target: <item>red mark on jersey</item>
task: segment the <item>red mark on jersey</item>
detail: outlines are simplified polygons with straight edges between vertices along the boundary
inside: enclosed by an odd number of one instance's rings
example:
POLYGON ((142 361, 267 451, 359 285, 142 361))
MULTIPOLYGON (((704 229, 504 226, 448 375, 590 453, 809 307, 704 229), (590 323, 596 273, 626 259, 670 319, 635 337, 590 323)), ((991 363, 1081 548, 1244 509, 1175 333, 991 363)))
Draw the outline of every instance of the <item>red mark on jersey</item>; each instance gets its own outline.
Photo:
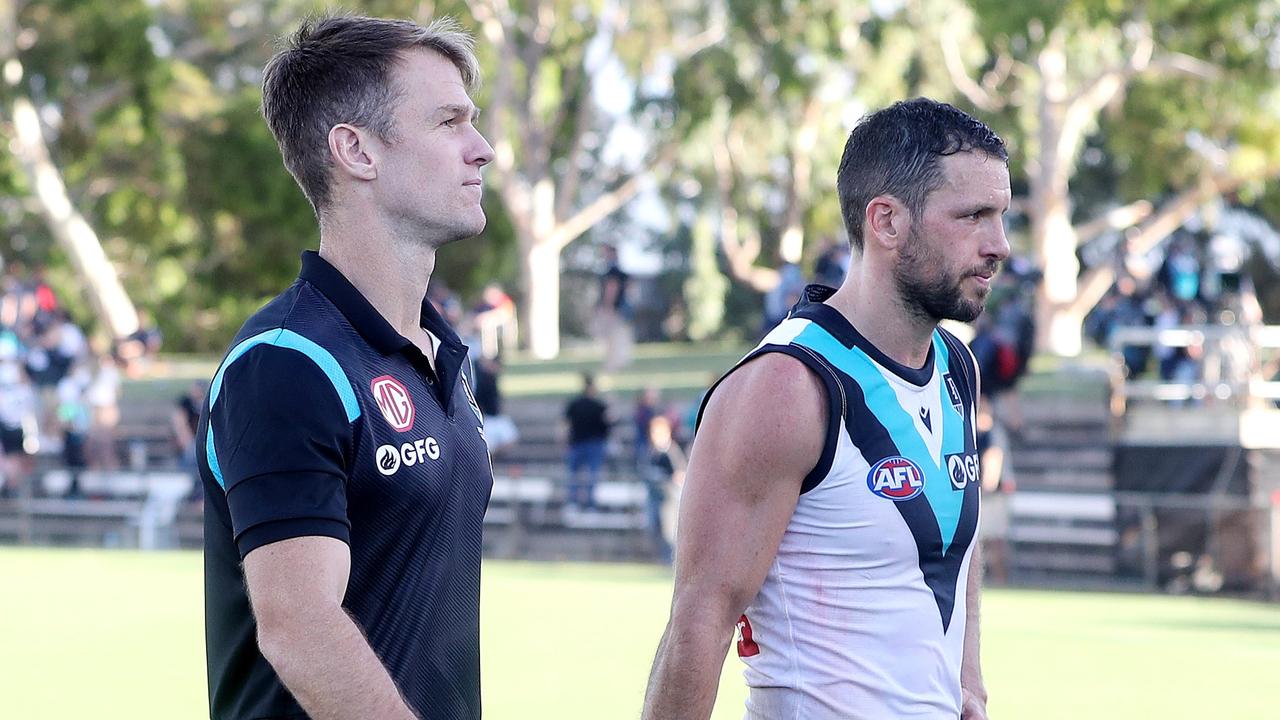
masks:
POLYGON ((760 653, 760 648, 753 638, 753 633, 751 625, 745 614, 740 616, 736 626, 739 634, 739 638, 737 644, 737 650, 739 657, 743 658, 755 656, 760 653))

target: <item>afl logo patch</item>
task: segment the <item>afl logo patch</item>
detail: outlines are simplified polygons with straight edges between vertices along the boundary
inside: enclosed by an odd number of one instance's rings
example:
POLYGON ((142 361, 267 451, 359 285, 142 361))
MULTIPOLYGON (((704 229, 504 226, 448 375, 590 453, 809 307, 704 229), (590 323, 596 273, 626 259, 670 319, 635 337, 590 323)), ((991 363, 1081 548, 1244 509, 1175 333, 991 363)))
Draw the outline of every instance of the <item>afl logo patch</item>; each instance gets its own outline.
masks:
POLYGON ((383 416, 394 429, 400 432, 405 432, 412 428, 415 415, 415 410, 408 391, 402 383, 389 375, 384 375, 371 380, 371 392, 383 416))
POLYGON ((924 490, 925 476, 919 466, 911 460, 901 456, 891 456, 880 461, 871 468, 867 477, 867 488, 877 496, 899 502, 909 500, 919 495, 924 490))

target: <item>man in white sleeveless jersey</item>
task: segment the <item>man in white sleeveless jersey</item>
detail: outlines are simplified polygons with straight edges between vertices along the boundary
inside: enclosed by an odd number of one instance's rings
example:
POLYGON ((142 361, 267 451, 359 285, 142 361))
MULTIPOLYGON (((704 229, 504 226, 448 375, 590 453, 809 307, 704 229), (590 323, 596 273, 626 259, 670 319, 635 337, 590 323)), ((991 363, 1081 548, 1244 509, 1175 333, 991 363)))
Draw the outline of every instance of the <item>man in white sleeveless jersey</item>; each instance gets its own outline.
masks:
POLYGON ((971 322, 981 313, 994 275, 1009 252, 1002 221, 1011 201, 1006 146, 986 125, 952 106, 919 97, 873 113, 859 122, 848 139, 838 174, 839 199, 855 257, 840 289, 810 285, 788 317, 710 391, 703 407, 682 497, 671 616, 652 670, 644 710, 646 720, 710 717, 725 653, 737 628, 737 652, 746 666, 747 718, 986 720, 986 693, 979 666, 979 560, 975 557, 980 488, 974 425, 979 380, 971 352, 938 324, 943 318, 971 322))

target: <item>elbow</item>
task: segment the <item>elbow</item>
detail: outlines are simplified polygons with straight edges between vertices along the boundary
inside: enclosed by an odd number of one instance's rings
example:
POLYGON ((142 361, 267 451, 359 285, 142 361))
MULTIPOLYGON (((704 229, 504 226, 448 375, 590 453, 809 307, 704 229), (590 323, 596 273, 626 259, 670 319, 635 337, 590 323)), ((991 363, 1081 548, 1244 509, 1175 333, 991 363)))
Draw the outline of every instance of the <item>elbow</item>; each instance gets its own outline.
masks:
POLYGON ((690 633, 707 632, 718 634, 730 632, 737 622, 748 600, 739 601, 731 594, 693 592, 683 593, 674 600, 671 614, 670 629, 674 634, 685 635, 690 633))
MULTIPOLYGON (((330 608, 313 608, 312 612, 301 611, 297 608, 279 608, 255 606, 254 610, 257 643, 260 651, 264 657, 280 675, 284 676, 290 659, 308 653, 306 644, 323 635, 326 623, 324 613, 329 612, 330 608)), ((343 612, 339 607, 332 611, 343 612)))
POLYGON ((266 617, 258 616, 257 621, 257 628, 256 637, 259 650, 268 663, 281 675, 285 675, 285 667, 289 658, 295 654, 299 634, 288 621, 272 617, 266 617))

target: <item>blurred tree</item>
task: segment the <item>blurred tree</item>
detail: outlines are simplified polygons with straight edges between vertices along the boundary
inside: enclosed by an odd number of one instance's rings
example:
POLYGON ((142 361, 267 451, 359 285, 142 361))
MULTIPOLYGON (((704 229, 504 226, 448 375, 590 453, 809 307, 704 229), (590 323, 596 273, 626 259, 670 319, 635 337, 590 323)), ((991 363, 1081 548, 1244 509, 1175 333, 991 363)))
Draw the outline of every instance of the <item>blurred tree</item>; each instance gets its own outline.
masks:
MULTIPOLYGON (((147 12, 140 3, 115 3, 107 13, 105 5, 70 7, 71 3, 30 4, 26 9, 34 23, 50 29, 48 38, 32 27, 20 26, 16 0, 0 0, 0 117, 12 162, 7 169, 21 172, 6 183, 27 197, 44 221, 46 229, 70 260, 91 304, 113 338, 121 338, 138 330, 138 315, 102 245, 98 235, 77 206, 79 200, 69 193, 64 173, 46 139, 46 127, 36 95, 72 93, 78 101, 68 106, 47 106, 56 122, 70 115, 81 115, 102 123, 104 131, 122 130, 120 151, 149 134, 151 114, 151 74, 155 69, 139 29, 146 23, 147 12), (127 69, 110 88, 97 88, 95 93, 82 92, 99 77, 127 69), (90 22, 94 31, 57 38, 58 32, 74 25, 78 19, 90 22), (55 61, 71 64, 66 75, 50 76, 40 71, 55 61), (134 40, 111 45, 109 37, 116 32, 134 40), (116 112, 107 112, 103 106, 114 104, 116 112), (29 72, 24 57, 34 58, 29 72), (128 99, 116 104, 116 97, 128 99)), ((67 137, 65 145, 76 145, 77 138, 67 137)), ((12 217, 19 219, 25 207, 20 206, 12 217)), ((81 168, 68 168, 74 175, 81 168)))
MULTIPOLYGON (((821 250, 820 240, 846 237, 834 183, 848 128, 865 112, 916 92, 951 94, 946 75, 920 73, 918 30, 900 4, 827 0, 797 3, 780 0, 720 0, 707 4, 705 24, 724 23, 724 38, 700 51, 676 69, 673 100, 681 146, 680 163, 669 183, 668 195, 676 205, 693 209, 679 214, 695 229, 710 219, 726 273, 736 281, 729 291, 728 303, 751 311, 726 313, 727 320, 753 336, 759 329, 760 295, 777 286, 779 265, 809 261, 821 250)), ((697 283, 691 277, 685 300, 692 308, 697 283)))
MULTIPOLYGON (((698 207, 698 212, 714 217, 714 230, 729 273, 735 280, 757 292, 766 292, 778 284, 778 264, 802 262, 806 238, 841 233, 838 205, 833 189, 845 122, 866 100, 852 93, 865 73, 874 73, 884 65, 862 32, 880 20, 865 2, 818 1, 800 4, 778 1, 721 0, 707 4, 704 23, 726 27, 723 38, 694 55, 675 70, 673 98, 682 145, 680 166, 671 179, 673 196, 698 207)), ((870 87, 866 94, 877 98, 879 87, 870 87)))
POLYGON ((486 135, 496 148, 496 160, 488 172, 506 207, 519 248, 524 295, 523 314, 532 353, 539 358, 553 357, 559 350, 560 257, 566 246, 639 194, 648 171, 669 161, 675 145, 667 143, 661 115, 642 116, 637 98, 642 84, 664 74, 659 62, 675 63, 713 38, 717 31, 697 32, 685 39, 674 33, 671 15, 679 9, 679 3, 634 3, 624 0, 584 3, 573 0, 467 0, 466 6, 480 26, 480 52, 492 71, 482 97, 486 135))
MULTIPOLYGON (((5 84, 28 98, 42 122, 50 168, 64 179, 66 196, 83 217, 73 225, 83 234, 100 236, 104 254, 80 266, 117 274, 132 300, 152 314, 164 333, 167 350, 220 351, 246 317, 291 281, 298 268, 298 252, 316 244, 316 222, 307 201, 284 168, 273 138, 259 114, 261 69, 273 51, 274 39, 293 30, 304 15, 325 11, 327 3, 312 0, 46 0, 2 0, 0 9, 16 10, 15 32, 0 31, 0 57, 17 57, 24 71, 18 83, 5 84)), ((43 201, 16 154, 0 152, 0 227, 6 231, 0 243, 4 255, 49 266, 53 282, 74 308, 81 291, 90 296, 89 310, 76 313, 81 320, 106 319, 87 276, 63 271, 72 252, 55 241, 54 224, 32 220, 41 217, 43 201)), ((501 204, 486 200, 492 242, 463 243, 446 251, 453 260, 442 263, 436 279, 462 292, 476 292, 488 280, 512 276, 510 230, 501 204)), ((367 12, 389 16, 430 18, 426 2, 369 2, 367 12)), ((15 93, 5 90, 2 117, 7 120, 15 93)), ((0 138, 10 139, 16 126, 0 123, 0 138)))
POLYGON ((1179 227, 1206 202, 1234 192, 1257 196, 1280 170, 1280 96, 1275 78, 1280 71, 1280 4, 1272 0, 1167 0, 1160 2, 1119 3, 1108 0, 1009 3, 1004 0, 970 0, 969 7, 947 0, 920 0, 912 6, 938 44, 923 44, 924 51, 940 55, 958 93, 986 115, 999 115, 1015 144, 1015 170, 1025 177, 1026 194, 1018 203, 1030 222, 1030 241, 1045 276, 1037 303, 1038 347, 1066 356, 1080 352, 1081 320, 1112 284, 1116 266, 1103 264, 1080 271, 1077 247, 1105 233, 1123 231, 1130 256, 1140 256, 1179 227), (1106 163, 1114 169, 1116 197, 1097 207, 1076 202, 1089 193, 1072 187, 1072 178, 1106 163))

